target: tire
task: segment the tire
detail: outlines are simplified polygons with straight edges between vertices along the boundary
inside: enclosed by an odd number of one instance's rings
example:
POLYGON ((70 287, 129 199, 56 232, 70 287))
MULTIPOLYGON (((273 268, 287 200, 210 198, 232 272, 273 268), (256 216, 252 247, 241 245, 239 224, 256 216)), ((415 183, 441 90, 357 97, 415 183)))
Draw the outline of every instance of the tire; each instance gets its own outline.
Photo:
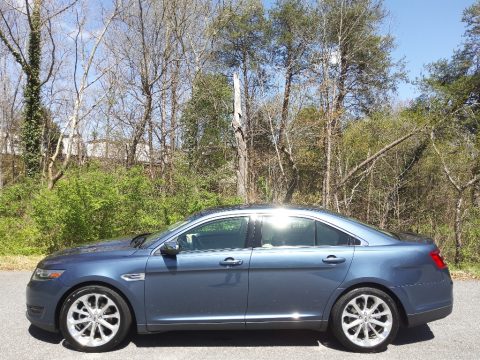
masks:
POLYGON ((132 317, 128 305, 121 295, 109 288, 102 286, 94 285, 80 288, 76 290, 65 299, 60 312, 59 323, 60 330, 65 339, 74 349, 84 352, 102 352, 110 350, 119 345, 126 337, 130 329, 132 322, 132 317))
POLYGON ((339 298, 333 307, 331 317, 331 326, 334 335, 347 349, 357 352, 376 352, 385 350, 397 334, 400 322, 398 310, 394 300, 389 295, 382 291, 374 288, 367 287, 363 287, 352 290, 339 298), (367 306, 364 308, 365 298, 367 306))

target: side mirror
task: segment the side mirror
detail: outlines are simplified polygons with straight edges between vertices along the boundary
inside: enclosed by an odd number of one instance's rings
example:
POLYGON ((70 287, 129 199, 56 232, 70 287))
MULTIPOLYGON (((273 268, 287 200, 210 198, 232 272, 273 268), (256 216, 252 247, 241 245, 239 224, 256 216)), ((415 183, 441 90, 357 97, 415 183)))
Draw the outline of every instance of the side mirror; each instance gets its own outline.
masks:
POLYGON ((161 245, 160 249, 160 253, 163 255, 171 256, 175 256, 181 251, 181 247, 177 239, 176 239, 165 242, 161 245))

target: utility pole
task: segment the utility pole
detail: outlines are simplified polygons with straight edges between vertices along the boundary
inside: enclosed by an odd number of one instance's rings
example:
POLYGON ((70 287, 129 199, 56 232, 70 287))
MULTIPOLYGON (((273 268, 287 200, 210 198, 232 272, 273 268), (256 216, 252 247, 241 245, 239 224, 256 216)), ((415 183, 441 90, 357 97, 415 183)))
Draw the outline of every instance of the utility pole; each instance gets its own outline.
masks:
POLYGON ((240 85, 238 74, 234 72, 233 76, 234 92, 234 112, 232 122, 231 124, 234 131, 237 147, 237 156, 238 160, 237 175, 237 196, 243 199, 244 203, 248 203, 248 165, 247 148, 245 132, 244 128, 242 126, 242 112, 241 108, 240 85))

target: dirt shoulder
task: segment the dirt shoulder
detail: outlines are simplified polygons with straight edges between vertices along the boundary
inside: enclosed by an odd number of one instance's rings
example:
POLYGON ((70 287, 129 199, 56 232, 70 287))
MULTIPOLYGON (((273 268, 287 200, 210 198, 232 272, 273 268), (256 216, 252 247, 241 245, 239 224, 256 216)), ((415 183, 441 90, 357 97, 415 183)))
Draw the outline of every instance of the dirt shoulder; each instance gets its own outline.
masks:
POLYGON ((27 270, 33 271, 38 263, 45 255, 31 255, 27 256, 21 255, 7 255, 5 256, 0 256, 0 270, 4 271, 27 270))

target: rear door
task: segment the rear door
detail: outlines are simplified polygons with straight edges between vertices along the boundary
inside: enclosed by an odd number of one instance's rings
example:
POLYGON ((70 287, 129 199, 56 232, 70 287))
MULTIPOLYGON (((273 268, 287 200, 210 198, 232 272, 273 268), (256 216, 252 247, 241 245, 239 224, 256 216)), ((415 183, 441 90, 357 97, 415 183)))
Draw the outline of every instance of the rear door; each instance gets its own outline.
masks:
POLYGON ((147 324, 149 331, 157 331, 177 329, 212 328, 221 323, 223 327, 243 329, 245 325, 245 314, 247 305, 248 283, 248 270, 252 249, 245 246, 253 227, 248 216, 235 216, 208 221, 183 232, 177 238, 183 249, 177 256, 165 256, 157 252, 149 258, 146 269, 145 288, 145 297, 147 324))
POLYGON ((278 215, 261 217, 256 230, 255 242, 250 263, 248 307, 246 318, 247 328, 264 327, 269 323, 281 323, 288 327, 302 321, 302 327, 307 323, 314 327, 320 324, 325 306, 331 294, 338 288, 345 278, 352 260, 354 251, 353 240, 349 235, 333 227, 310 218, 278 215))

